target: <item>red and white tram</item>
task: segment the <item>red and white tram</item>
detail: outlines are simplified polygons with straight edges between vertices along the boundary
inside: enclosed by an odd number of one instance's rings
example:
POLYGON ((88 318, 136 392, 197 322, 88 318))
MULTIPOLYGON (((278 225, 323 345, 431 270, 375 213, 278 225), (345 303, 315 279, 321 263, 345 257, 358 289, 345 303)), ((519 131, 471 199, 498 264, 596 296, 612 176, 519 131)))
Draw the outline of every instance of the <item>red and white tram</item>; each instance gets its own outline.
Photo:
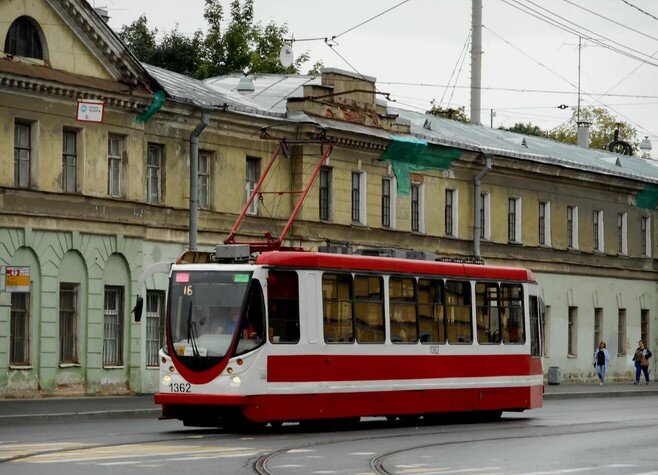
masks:
POLYGON ((363 416, 395 416, 480 411, 490 414, 541 407, 543 396, 538 287, 530 270, 468 264, 296 251, 271 251, 246 260, 218 260, 214 253, 187 252, 171 269, 166 318, 166 345, 160 353, 160 387, 154 401, 162 406, 162 418, 178 418, 187 425, 218 426, 242 420, 257 423, 355 418, 363 416))

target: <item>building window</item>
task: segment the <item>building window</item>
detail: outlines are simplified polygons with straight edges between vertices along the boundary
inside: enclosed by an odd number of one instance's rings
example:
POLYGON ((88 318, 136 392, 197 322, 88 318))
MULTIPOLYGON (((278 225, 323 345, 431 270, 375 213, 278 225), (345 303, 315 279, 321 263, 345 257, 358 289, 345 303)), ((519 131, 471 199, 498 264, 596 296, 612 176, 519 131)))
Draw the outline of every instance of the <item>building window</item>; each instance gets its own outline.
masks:
POLYGON ((593 347, 596 348, 602 340, 602 335, 603 313, 603 308, 594 308, 594 343, 593 347))
POLYGON ((155 367, 159 366, 159 351, 163 344, 164 326, 164 292, 155 290, 147 290, 146 301, 146 309, 145 313, 146 321, 146 366, 151 367, 155 367))
POLYGON ((319 186, 319 219, 323 221, 331 221, 331 196, 332 174, 332 169, 329 167, 322 167, 320 171, 319 178, 320 183, 319 186))
POLYGON ((124 311, 123 302, 124 288, 115 286, 106 286, 104 290, 104 318, 102 366, 123 366, 123 329, 124 311))
POLYGON ((123 145, 124 141, 123 137, 110 135, 108 139, 108 195, 114 197, 119 197, 121 194, 121 175, 122 165, 123 145))
POLYGON ((457 227, 456 222, 456 190, 446 189, 445 192, 445 232, 446 236, 456 237, 456 231, 457 227))
POLYGON ((40 59, 44 59, 43 49, 37 25, 31 18, 25 16, 21 16, 13 22, 7 34, 4 48, 4 52, 9 55, 40 59))
POLYGON ((578 208, 575 206, 567 206, 567 244, 569 249, 578 249, 579 245, 578 240, 578 208))
POLYGON ((577 343, 578 321, 578 308, 569 306, 568 311, 568 356, 577 356, 577 343))
MULTIPOLYGON (((246 162, 246 167, 245 202, 248 200, 250 195, 256 188, 260 175, 260 159, 253 157, 247 157, 246 162)), ((248 209, 247 210, 247 214, 254 215, 258 214, 258 196, 255 196, 248 209)))
POLYGON ((199 152, 198 155, 198 208, 203 209, 208 209, 210 201, 210 192, 209 188, 210 184, 210 152, 199 152))
POLYGON ((366 189, 365 176, 366 178, 365 172, 356 171, 358 172, 352 172, 352 210, 351 215, 353 224, 366 225, 365 216, 365 195, 366 189))
POLYGON ((549 246, 551 245, 551 217, 550 202, 540 201, 539 204, 538 213, 539 223, 538 221, 539 239, 539 244, 549 246))
POLYGON ((651 228, 650 224, 651 222, 649 217, 641 217, 641 231, 640 235, 641 241, 641 249, 642 255, 650 258, 652 254, 651 249, 651 228))
POLYGON ((594 251, 603 252, 604 246, 604 235, 603 210, 593 210, 593 245, 594 251))
POLYGON ((382 216, 382 228, 389 228, 393 227, 392 222, 393 221, 392 217, 393 199, 392 195, 393 193, 392 186, 394 178, 389 177, 382 177, 382 200, 381 204, 382 216))
POLYGON ((74 284, 65 284, 60 284, 59 329, 59 335, 60 363, 78 363, 78 325, 79 320, 78 299, 78 285, 74 284))
POLYGON ((650 332, 649 334, 649 322, 650 322, 649 318, 650 314, 648 309, 641 309, 641 320, 640 325, 641 335, 641 339, 647 346, 648 344, 650 332))
POLYGON ((517 197, 510 197, 508 200, 508 241, 513 242, 521 242, 521 205, 520 207, 521 200, 517 197))
POLYGON ((480 210, 479 223, 480 227, 479 231, 481 239, 490 239, 490 193, 482 193, 480 196, 480 210))
POLYGON ((422 184, 411 184, 411 231, 422 233, 424 232, 424 190, 422 184))
POLYGON ((627 254, 628 249, 627 246, 627 213, 618 213, 617 220, 617 252, 620 254, 627 254))
POLYGON ((77 132, 72 130, 64 130, 63 133, 62 169, 62 188, 65 193, 76 193, 77 167, 77 132))
POLYGON ((15 122, 14 127, 14 186, 24 188, 30 187, 30 172, 31 150, 31 124, 22 122, 15 122))
POLYGON ((17 293, 11 293, 10 332, 9 364, 23 366, 30 365, 30 293, 17 293))
POLYGON ((163 145, 150 143, 147 146, 147 202, 151 204, 160 204, 162 199, 162 180, 163 158, 163 145))
POLYGON ((618 312, 618 356, 622 356, 626 355, 626 309, 619 309, 618 312))

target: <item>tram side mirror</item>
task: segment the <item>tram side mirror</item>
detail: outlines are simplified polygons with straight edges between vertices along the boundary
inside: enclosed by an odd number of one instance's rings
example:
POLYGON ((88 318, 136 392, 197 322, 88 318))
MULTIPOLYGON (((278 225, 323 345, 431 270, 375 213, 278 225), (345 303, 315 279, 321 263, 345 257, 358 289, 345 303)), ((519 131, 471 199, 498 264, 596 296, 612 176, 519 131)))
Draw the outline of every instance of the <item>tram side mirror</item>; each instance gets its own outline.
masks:
POLYGON ((143 306, 143 297, 140 295, 138 295, 136 301, 135 307, 133 308, 132 313, 134 313, 134 316, 135 322, 139 323, 141 321, 143 306))

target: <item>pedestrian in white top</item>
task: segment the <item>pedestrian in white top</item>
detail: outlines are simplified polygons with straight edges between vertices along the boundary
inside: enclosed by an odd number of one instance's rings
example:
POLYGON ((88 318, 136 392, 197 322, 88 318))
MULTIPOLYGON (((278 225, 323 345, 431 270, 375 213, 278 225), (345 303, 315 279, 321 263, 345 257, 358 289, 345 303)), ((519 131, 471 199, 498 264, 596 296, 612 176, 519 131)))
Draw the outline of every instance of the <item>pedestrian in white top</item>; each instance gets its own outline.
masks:
POLYGON ((598 347, 594 353, 594 367, 600 380, 599 384, 603 385, 605 381, 605 376, 609 368, 609 363, 610 359, 608 351, 605 342, 601 341, 598 347))

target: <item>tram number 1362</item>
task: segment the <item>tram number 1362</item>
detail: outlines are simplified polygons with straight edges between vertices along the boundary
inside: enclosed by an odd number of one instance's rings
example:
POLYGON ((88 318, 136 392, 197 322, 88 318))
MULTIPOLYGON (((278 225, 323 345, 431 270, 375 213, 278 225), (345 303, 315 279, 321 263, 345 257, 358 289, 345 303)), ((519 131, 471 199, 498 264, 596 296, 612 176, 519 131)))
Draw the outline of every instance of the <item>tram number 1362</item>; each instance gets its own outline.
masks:
POLYGON ((169 384, 169 388, 171 392, 180 393, 187 393, 191 392, 191 384, 189 383, 177 383, 173 382, 169 384))

